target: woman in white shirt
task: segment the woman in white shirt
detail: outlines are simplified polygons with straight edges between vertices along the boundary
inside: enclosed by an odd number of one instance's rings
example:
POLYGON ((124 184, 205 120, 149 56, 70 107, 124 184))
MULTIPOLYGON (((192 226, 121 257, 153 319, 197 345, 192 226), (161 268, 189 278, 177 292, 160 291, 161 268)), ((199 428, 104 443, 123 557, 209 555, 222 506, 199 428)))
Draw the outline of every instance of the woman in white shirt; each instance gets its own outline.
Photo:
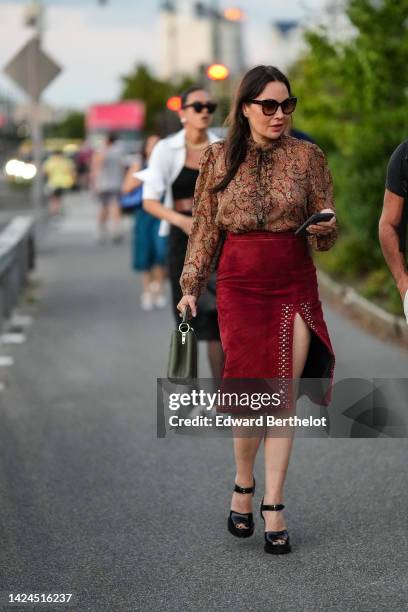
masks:
MULTIPOLYGON (((200 159, 203 152, 209 145, 218 140, 217 136, 208 130, 216 104, 205 90, 197 86, 189 89, 181 95, 181 108, 179 116, 184 128, 177 133, 160 141, 155 147, 150 158, 148 168, 136 174, 144 183, 144 210, 161 219, 160 235, 169 235, 168 254, 168 266, 172 293, 173 313, 178 324, 180 320, 177 305, 182 296, 179 280, 183 268, 188 239, 192 224, 192 216, 193 198, 196 180, 198 176, 200 159), (164 195, 164 204, 160 203, 164 195)), ((215 300, 215 284, 210 282, 206 291, 201 297, 201 307, 194 321, 194 328, 198 340, 208 341, 208 356, 213 377, 220 378, 223 364, 223 353, 220 338, 215 300)))

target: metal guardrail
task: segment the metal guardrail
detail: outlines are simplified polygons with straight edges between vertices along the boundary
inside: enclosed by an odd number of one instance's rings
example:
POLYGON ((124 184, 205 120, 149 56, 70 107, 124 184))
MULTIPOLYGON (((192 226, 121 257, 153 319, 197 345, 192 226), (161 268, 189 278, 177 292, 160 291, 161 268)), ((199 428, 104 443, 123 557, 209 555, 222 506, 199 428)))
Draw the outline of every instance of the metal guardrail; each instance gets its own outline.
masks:
POLYGON ((35 254, 34 221, 32 217, 28 216, 16 216, 0 233, 0 329, 2 329, 4 323, 10 316, 27 281, 28 273, 35 267, 35 254))

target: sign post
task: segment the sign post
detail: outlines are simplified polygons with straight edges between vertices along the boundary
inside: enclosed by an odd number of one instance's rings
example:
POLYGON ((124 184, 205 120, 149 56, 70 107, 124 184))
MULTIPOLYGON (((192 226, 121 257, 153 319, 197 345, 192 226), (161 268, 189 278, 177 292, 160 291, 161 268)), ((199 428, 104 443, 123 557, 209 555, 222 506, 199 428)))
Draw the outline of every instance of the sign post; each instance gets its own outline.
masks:
POLYGON ((41 169, 43 156, 43 145, 40 101, 42 92, 55 78, 61 71, 61 67, 41 49, 41 24, 37 23, 36 34, 14 57, 5 67, 4 72, 31 98, 31 136, 33 151, 33 158, 37 171, 33 186, 33 201, 34 215, 37 220, 40 211, 42 198, 42 173, 41 169))

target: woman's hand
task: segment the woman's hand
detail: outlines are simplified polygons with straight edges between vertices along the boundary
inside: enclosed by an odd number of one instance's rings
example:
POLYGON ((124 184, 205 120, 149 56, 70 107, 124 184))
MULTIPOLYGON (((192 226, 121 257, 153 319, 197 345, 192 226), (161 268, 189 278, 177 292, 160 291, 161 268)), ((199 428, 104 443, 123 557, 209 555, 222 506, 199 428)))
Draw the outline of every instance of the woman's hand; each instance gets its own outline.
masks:
MULTIPOLYGON (((336 215, 328 221, 320 222, 316 224, 312 224, 308 226, 306 232, 312 234, 318 234, 322 235, 329 234, 333 230, 336 223, 336 215)), ((327 208, 318 212, 324 213, 329 212, 334 213, 333 209, 327 208)))
POLYGON ((193 221, 192 217, 185 215, 179 214, 179 217, 176 224, 182 231, 188 235, 190 235, 193 222, 193 221))
POLYGON ((191 312, 193 316, 194 317, 195 317, 197 313, 197 309, 196 305, 197 299, 194 295, 188 295, 188 294, 183 296, 179 303, 177 304, 177 308, 180 312, 180 316, 182 316, 186 307, 190 305, 191 312))
POLYGON ((134 189, 142 184, 141 180, 133 176, 136 172, 142 169, 139 163, 133 163, 130 167, 126 174, 122 187, 122 192, 126 194, 131 192, 134 189))

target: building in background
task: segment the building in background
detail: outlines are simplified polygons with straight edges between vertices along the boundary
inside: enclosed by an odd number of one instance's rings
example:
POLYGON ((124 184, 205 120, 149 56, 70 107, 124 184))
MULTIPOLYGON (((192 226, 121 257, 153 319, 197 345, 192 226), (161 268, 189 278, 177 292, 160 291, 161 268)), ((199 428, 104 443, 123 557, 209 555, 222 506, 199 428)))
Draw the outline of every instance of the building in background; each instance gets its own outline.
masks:
POLYGON ((160 77, 164 79, 171 79, 187 75, 196 75, 202 73, 203 68, 212 63, 221 63, 227 66, 232 76, 239 75, 245 67, 245 62, 242 29, 242 12, 238 9, 219 10, 217 2, 191 2, 170 0, 161 3, 159 19, 160 61, 159 65, 160 77))
POLYGON ((331 42, 343 42, 353 37, 354 29, 344 11, 344 0, 327 0, 324 11, 320 8, 308 11, 307 17, 303 21, 291 20, 276 20, 271 23, 269 40, 271 55, 269 63, 275 64, 285 71, 300 58, 307 48, 304 38, 305 31, 319 31, 322 26, 331 42))
POLYGON ((285 70, 298 59, 300 55, 305 48, 305 45, 303 41, 304 27, 300 22, 292 20, 282 20, 271 23, 271 34, 270 38, 271 50, 271 63, 280 67, 280 69, 285 70))
POLYGON ((15 103, 12 97, 5 90, 0 90, 0 127, 1 133, 6 132, 14 123, 14 113, 15 103))
POLYGON ((15 118, 15 101, 11 95, 5 90, 0 90, 0 163, 3 163, 5 157, 7 157, 10 150, 15 146, 18 139, 18 127, 15 118))
MULTIPOLYGON (((43 124, 54 124, 58 123, 64 119, 69 109, 58 108, 42 102, 39 107, 39 114, 43 124)), ((26 123, 28 125, 30 121, 31 111, 31 107, 30 102, 23 101, 15 105, 14 114, 14 119, 17 124, 22 124, 26 123)))

